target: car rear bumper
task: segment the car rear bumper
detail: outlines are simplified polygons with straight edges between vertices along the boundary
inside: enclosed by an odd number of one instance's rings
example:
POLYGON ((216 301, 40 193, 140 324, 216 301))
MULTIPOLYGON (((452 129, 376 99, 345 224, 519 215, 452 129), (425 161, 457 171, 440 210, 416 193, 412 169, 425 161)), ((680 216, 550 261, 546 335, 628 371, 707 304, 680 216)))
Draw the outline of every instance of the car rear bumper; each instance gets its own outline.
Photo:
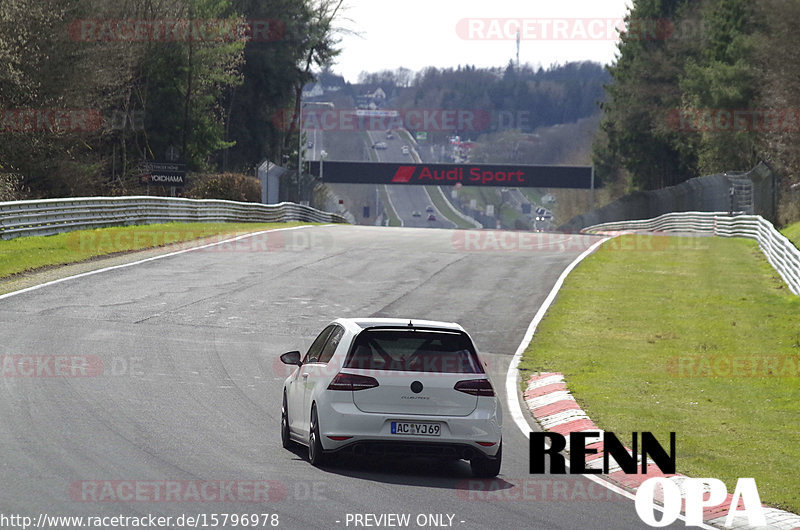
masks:
POLYGON ((485 457, 494 457, 497 453, 501 436, 501 419, 498 412, 479 407, 467 416, 406 415, 393 413, 365 413, 351 403, 329 403, 318 405, 320 436, 323 448, 326 452, 351 451, 357 454, 402 454, 438 456, 446 458, 468 458, 479 453, 485 457), (398 422, 437 423, 441 425, 440 436, 396 434, 391 433, 391 423, 398 422), (347 437, 342 440, 334 440, 329 437, 347 437))
POLYGON ((413 456, 430 457, 446 459, 460 459, 469 460, 477 456, 492 459, 496 459, 496 446, 495 453, 490 455, 481 447, 477 448, 470 444, 466 444, 446 442, 427 442, 384 440, 361 440, 346 444, 336 449, 324 451, 328 453, 346 453, 361 456, 413 456))

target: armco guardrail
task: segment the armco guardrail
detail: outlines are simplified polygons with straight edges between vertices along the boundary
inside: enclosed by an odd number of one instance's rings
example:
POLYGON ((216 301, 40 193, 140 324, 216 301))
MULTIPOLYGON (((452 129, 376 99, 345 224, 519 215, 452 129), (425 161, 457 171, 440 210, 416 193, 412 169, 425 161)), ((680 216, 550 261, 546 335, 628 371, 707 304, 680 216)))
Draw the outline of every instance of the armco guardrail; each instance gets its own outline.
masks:
POLYGON ((762 251, 767 259, 788 285, 793 294, 800 296, 800 251, 768 221, 757 215, 731 215, 719 212, 676 212, 664 214, 652 219, 611 222, 590 226, 581 231, 588 233, 601 233, 639 230, 673 232, 695 232, 727 237, 744 237, 757 240, 762 251))
POLYGON ((209 199, 190 199, 142 196, 50 199, 6 202, 0 202, 0 239, 10 239, 21 236, 48 235, 80 229, 172 222, 271 222, 298 221, 332 223, 348 223, 346 219, 339 215, 292 203, 269 205, 209 199))

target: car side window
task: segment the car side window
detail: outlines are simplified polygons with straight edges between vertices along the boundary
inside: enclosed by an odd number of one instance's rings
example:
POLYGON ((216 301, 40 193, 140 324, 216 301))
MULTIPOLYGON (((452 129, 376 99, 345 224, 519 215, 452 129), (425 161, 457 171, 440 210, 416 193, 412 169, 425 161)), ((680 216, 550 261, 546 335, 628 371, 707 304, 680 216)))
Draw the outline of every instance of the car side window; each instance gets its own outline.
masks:
POLYGON ((323 363, 329 362, 337 348, 344 334, 344 329, 340 326, 336 325, 334 330, 332 331, 328 340, 321 352, 318 362, 323 363))
POLYGON ((330 325, 323 330, 317 337, 312 344, 303 359, 302 364, 317 362, 330 334, 336 326, 330 325))

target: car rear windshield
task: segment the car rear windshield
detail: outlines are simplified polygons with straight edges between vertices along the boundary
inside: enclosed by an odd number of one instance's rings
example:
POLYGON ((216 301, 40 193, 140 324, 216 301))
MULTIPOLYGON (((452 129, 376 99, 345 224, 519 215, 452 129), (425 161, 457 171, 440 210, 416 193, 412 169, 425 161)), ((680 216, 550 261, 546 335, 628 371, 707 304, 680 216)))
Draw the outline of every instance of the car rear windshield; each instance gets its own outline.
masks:
POLYGON ((402 371, 450 373, 484 373, 471 341, 466 334, 457 332, 418 330, 379 330, 374 329, 361 332, 355 341, 345 362, 345 368, 402 371))

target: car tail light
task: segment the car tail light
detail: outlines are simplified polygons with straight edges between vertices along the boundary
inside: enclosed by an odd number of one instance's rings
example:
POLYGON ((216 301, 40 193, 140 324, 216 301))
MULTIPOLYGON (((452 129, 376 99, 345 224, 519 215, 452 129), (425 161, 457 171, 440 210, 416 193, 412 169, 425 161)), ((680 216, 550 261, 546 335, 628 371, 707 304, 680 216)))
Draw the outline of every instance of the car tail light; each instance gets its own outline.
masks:
POLYGON ((480 442, 479 440, 478 445, 480 445, 486 447, 490 447, 496 444, 496 442, 480 442))
POLYGON ((463 380, 456 383, 454 389, 458 391, 477 396, 483 396, 490 397, 495 395, 493 388, 488 379, 473 379, 471 380, 463 380))
POLYGON ((372 377, 354 374, 340 373, 336 375, 327 388, 329 390, 357 391, 372 388, 379 386, 378 381, 372 377))

